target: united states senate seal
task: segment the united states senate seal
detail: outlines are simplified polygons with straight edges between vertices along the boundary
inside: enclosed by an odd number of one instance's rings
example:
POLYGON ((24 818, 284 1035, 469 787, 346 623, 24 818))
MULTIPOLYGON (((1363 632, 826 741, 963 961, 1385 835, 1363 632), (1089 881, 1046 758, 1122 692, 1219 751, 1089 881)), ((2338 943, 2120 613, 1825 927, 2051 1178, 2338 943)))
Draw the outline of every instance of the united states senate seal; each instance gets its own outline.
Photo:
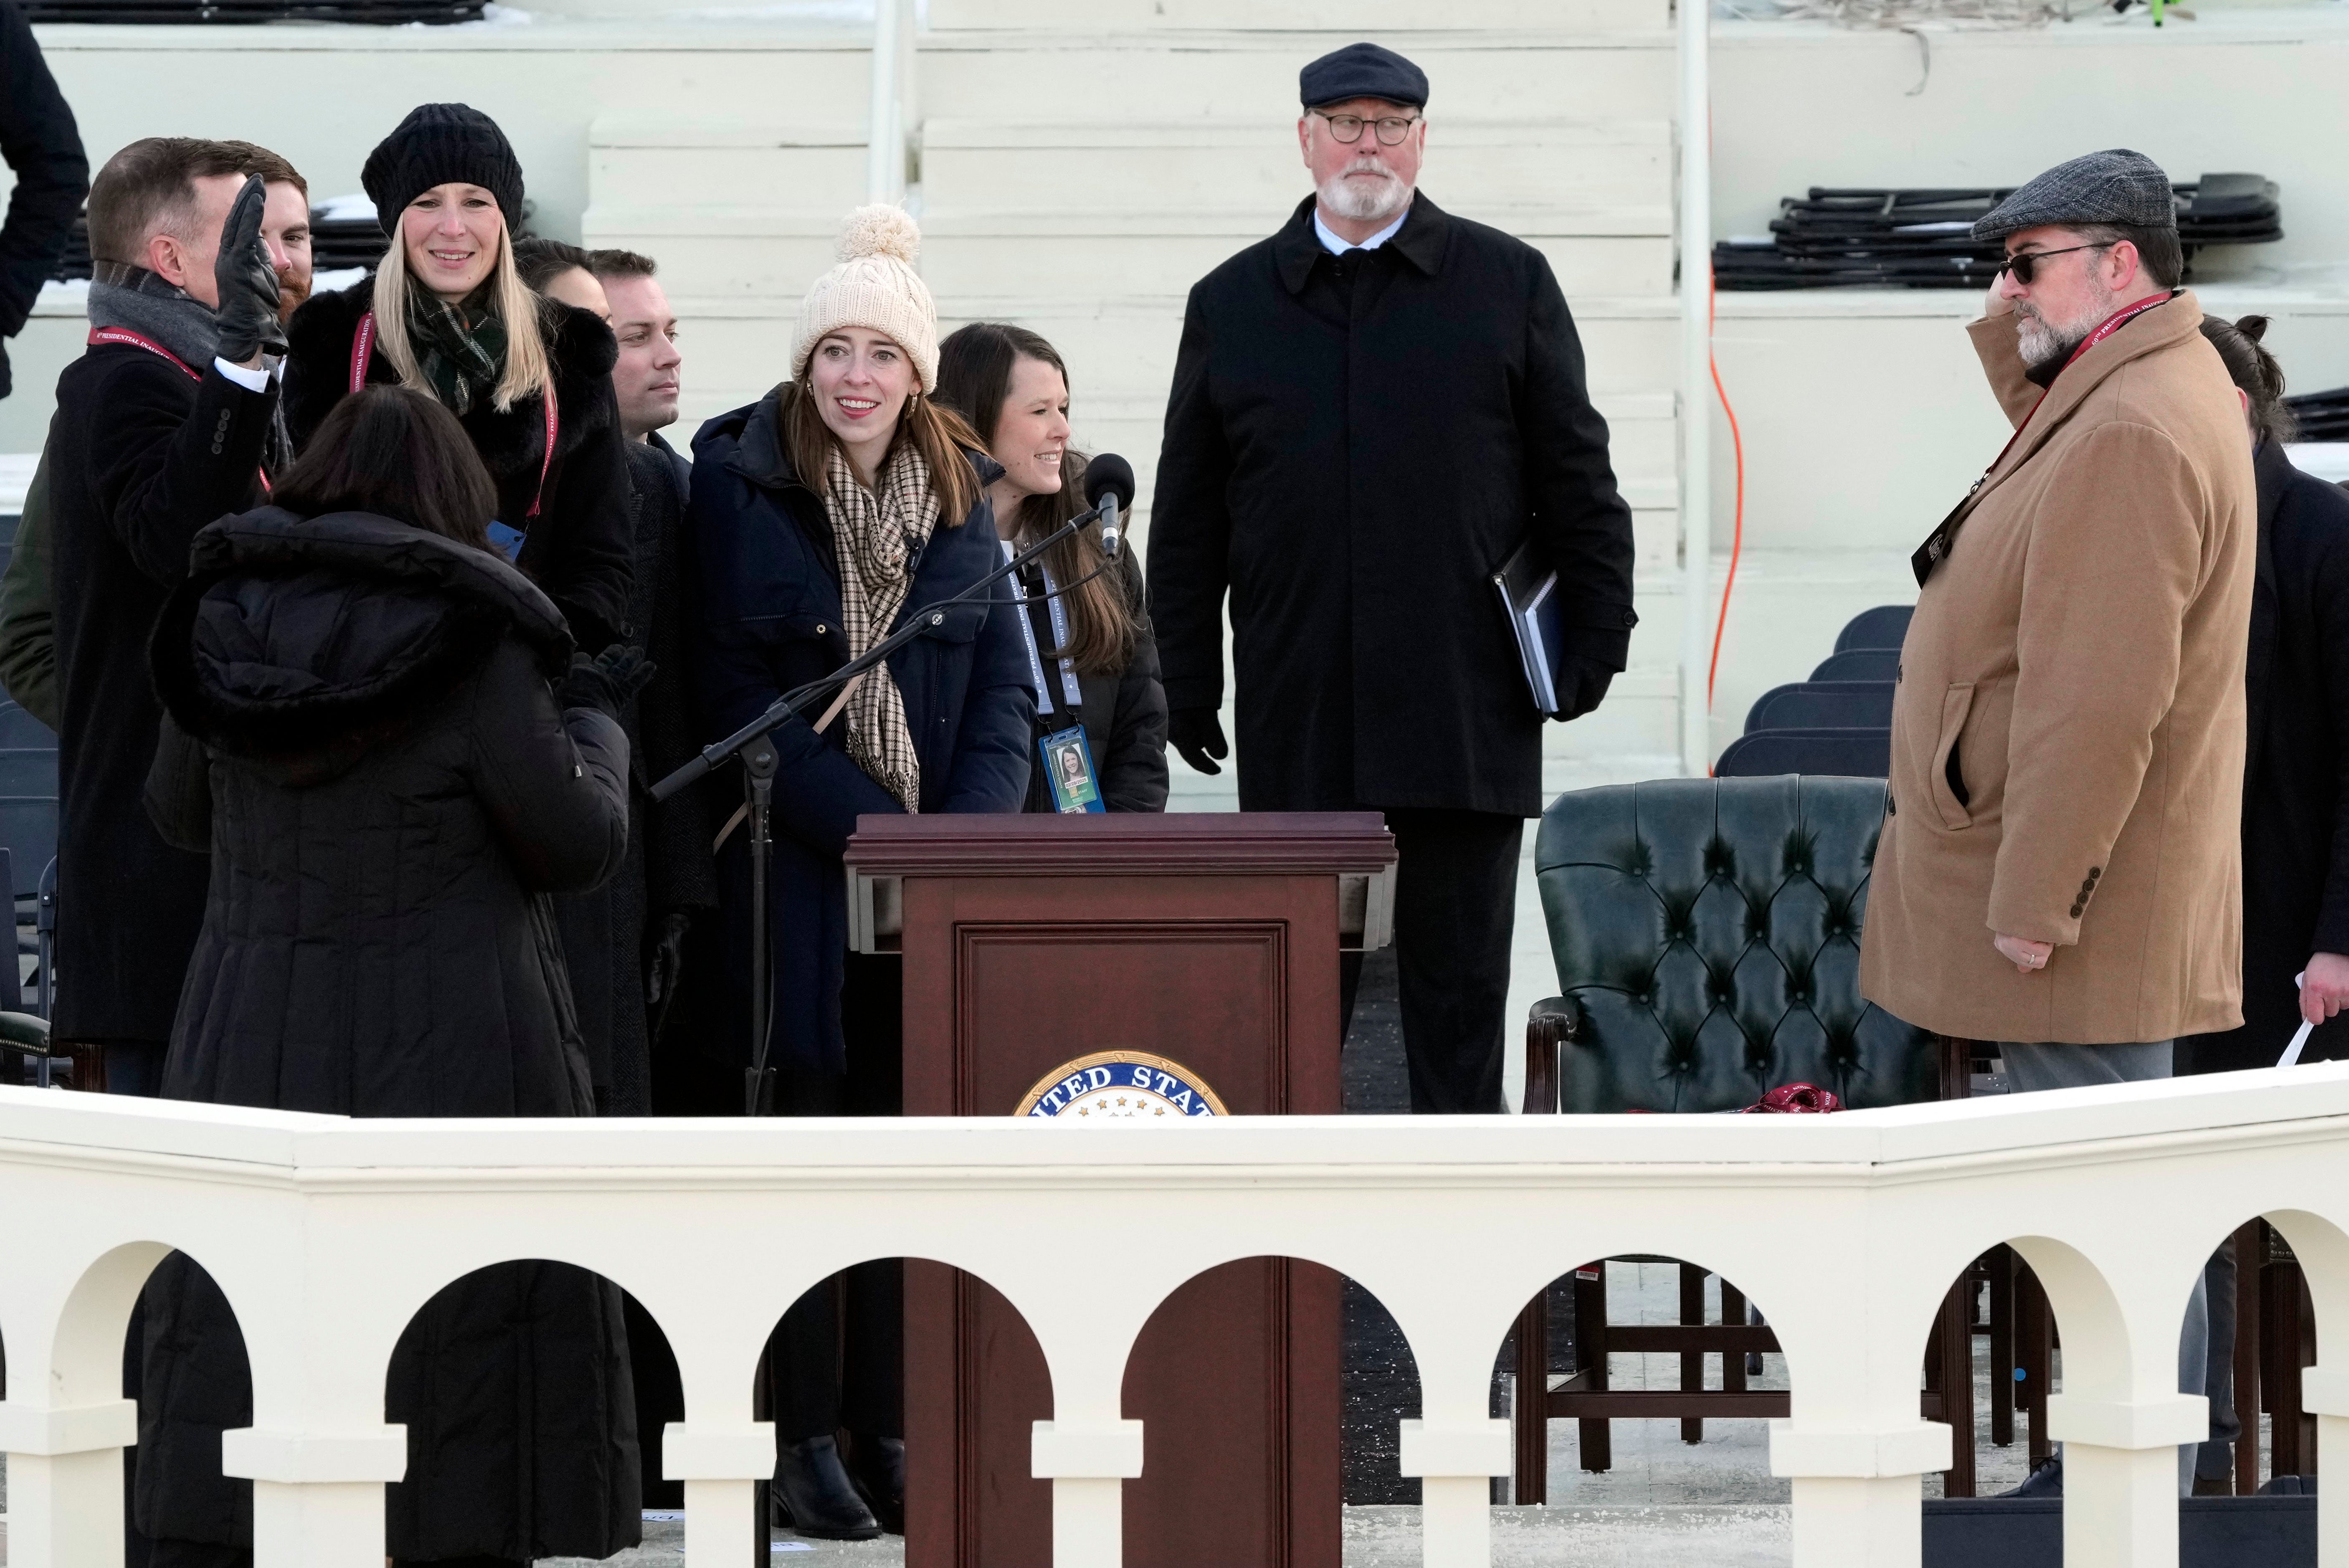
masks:
POLYGON ((1062 1065, 1038 1081, 1023 1099, 1016 1114, 1031 1118, 1078 1120, 1156 1119, 1173 1117, 1221 1117, 1228 1114, 1222 1102, 1196 1074, 1172 1059, 1139 1051, 1112 1050, 1086 1056, 1062 1065))

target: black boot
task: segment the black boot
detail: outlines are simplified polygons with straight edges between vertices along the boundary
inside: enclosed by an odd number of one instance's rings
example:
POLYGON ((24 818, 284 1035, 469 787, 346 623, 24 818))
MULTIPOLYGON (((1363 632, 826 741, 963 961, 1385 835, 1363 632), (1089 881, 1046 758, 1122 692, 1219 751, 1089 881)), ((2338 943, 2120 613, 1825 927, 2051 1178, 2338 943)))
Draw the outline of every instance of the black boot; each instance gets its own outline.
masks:
POLYGON ((2059 1450, 2040 1463, 2019 1487, 1997 1495, 2007 1497, 2030 1498, 2060 1498, 2064 1495, 2062 1454, 2059 1450))
POLYGON ((900 1536, 904 1535, 905 1448, 903 1438, 878 1438, 852 1433, 850 1472, 852 1480, 885 1532, 900 1536))
POLYGON ((860 1541, 878 1538, 883 1530, 849 1480, 833 1437, 827 1434, 781 1447, 771 1493, 784 1522, 802 1537, 826 1540, 860 1541))

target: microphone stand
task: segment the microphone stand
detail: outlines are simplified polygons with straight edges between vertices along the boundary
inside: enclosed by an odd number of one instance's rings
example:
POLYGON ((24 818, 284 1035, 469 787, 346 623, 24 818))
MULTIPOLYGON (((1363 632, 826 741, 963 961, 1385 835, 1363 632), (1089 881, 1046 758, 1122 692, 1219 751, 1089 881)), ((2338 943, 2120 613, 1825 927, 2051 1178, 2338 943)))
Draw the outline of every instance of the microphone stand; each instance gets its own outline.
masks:
POLYGON ((664 801, 738 755, 743 760, 751 879, 750 1028, 751 1062, 745 1071, 745 1115, 754 1117, 771 1115, 776 1070, 768 1064, 772 1023, 767 897, 772 844, 771 828, 773 779, 780 765, 771 731, 814 706, 822 697, 876 665, 916 636, 943 624, 943 610, 987 597, 991 587, 1097 518, 1104 519, 1104 549, 1114 558, 1118 502, 1113 494, 957 593, 923 607, 899 630, 828 676, 785 693, 747 726, 702 749, 699 755, 655 783, 647 792, 655 802, 664 801))

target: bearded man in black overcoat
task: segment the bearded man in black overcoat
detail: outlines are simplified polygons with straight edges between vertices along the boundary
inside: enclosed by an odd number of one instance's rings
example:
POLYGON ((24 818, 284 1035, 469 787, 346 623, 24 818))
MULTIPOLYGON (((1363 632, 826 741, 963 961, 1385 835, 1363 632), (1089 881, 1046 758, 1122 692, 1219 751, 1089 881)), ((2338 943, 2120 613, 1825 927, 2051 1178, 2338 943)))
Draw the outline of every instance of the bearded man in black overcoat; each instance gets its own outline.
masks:
MULTIPOLYGON (((1219 772, 1223 601, 1230 593, 1243 810, 1381 810, 1398 841, 1395 936, 1413 1102, 1416 1111, 1498 1111, 1516 880, 1525 820, 1541 811, 1541 724, 1492 577, 1521 545, 1558 579, 1557 717, 1594 709, 1625 661, 1632 624, 1632 527, 1609 461, 1607 427, 1587 396, 1582 351, 1560 287, 1540 251, 1496 230, 1448 214, 1415 187, 1426 135, 1426 76, 1392 50, 1357 43, 1304 67, 1299 140, 1317 189, 1278 232, 1220 265, 1190 293, 1153 501, 1148 571, 1174 744, 1195 769, 1219 772)), ((1350 1013, 1359 957, 1344 972, 1350 1013)))

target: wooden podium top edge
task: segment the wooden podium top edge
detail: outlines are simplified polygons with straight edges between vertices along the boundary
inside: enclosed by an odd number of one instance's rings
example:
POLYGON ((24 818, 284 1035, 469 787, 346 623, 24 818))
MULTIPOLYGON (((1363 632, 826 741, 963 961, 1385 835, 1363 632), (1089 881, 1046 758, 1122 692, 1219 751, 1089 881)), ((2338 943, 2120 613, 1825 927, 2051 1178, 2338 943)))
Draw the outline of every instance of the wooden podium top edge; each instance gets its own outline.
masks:
POLYGON ((1392 837, 1377 812, 1249 813, 1174 813, 864 816, 845 849, 844 861, 853 878, 943 875, 1059 875, 1093 872, 1197 874, 1339 874, 1379 872, 1396 861, 1392 837))

